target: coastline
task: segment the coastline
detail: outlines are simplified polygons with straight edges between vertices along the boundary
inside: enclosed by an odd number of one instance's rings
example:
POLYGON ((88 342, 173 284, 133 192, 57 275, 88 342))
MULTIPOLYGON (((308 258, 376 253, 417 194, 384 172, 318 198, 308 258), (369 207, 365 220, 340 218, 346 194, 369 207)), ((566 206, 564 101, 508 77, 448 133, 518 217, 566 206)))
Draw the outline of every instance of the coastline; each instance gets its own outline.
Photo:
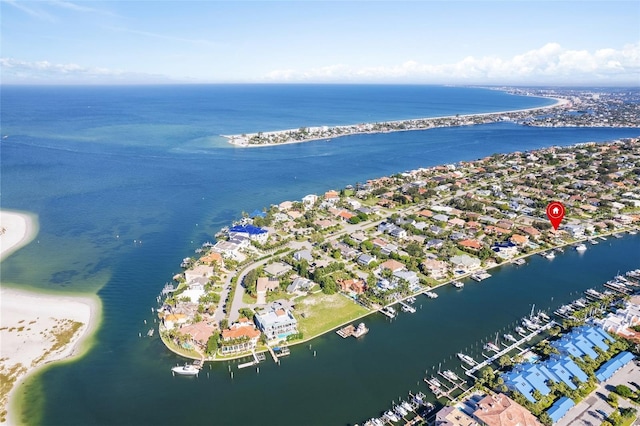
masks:
MULTIPOLYGON (((24 290, 17 287, 8 287, 4 283, 0 283, 0 372, 0 423, 11 425, 19 424, 20 403, 17 391, 27 378, 31 377, 45 366, 64 359, 70 359, 85 354, 89 346, 86 339, 98 328, 101 313, 101 302, 96 295, 81 296, 48 294, 24 290)), ((0 239, 2 245, 0 260, 4 259, 33 240, 38 232, 38 223, 36 215, 24 212, 0 210, 0 225, 3 230, 0 239)))
MULTIPOLYGON (((411 297, 419 296, 462 279, 468 278, 477 271, 473 271, 440 283, 432 287, 425 288, 417 292, 409 294, 395 301, 382 306, 378 309, 373 309, 365 313, 348 320, 338 325, 308 337, 298 340, 287 342, 286 346, 290 347, 302 344, 307 343, 319 337, 332 332, 378 312, 401 301, 404 301, 411 297)), ((488 268, 482 268, 482 270, 489 271, 512 264, 514 260, 532 257, 541 253, 582 243, 589 241, 590 237, 584 237, 573 241, 551 246, 509 259, 488 268)), ((219 359, 205 359, 204 362, 217 362, 232 361, 252 357, 251 353, 244 353, 219 359)), ((639 226, 630 226, 620 229, 601 233, 597 236, 609 237, 614 234, 626 232, 630 230, 640 230, 639 226)), ((195 360, 200 360, 200 357, 192 357, 176 351, 162 339, 165 348, 175 354, 184 358, 195 360)), ((268 348, 254 351, 257 353, 268 353, 268 348)))
MULTIPOLYGON (((272 142, 251 144, 246 142, 247 138, 258 134, 275 135, 281 135, 290 132, 298 131, 298 129, 290 129, 252 133, 244 135, 219 135, 223 138, 227 139, 228 143, 236 147, 247 148, 267 147, 293 144, 325 140, 329 141, 335 139, 347 136, 362 134, 367 134, 390 133, 412 131, 421 131, 444 127, 457 127, 471 125, 477 125, 477 123, 461 124, 446 126, 432 126, 421 128, 360 131, 338 135, 313 137, 300 140, 290 140, 282 142, 272 142)), ((444 120, 459 119, 509 114, 514 114, 538 111, 559 107, 564 107, 572 102, 563 98, 540 96, 534 96, 536 97, 556 100, 554 104, 545 106, 503 111, 457 115, 439 116, 409 119, 385 121, 364 124, 368 125, 379 124, 386 124, 397 125, 416 121, 431 122, 438 120, 444 120)), ((359 125, 357 124, 330 126, 329 129, 352 128, 359 125)))
POLYGON ((9 210, 0 210, 0 262, 16 251, 30 243, 35 237, 39 230, 39 225, 37 215, 25 212, 9 210))

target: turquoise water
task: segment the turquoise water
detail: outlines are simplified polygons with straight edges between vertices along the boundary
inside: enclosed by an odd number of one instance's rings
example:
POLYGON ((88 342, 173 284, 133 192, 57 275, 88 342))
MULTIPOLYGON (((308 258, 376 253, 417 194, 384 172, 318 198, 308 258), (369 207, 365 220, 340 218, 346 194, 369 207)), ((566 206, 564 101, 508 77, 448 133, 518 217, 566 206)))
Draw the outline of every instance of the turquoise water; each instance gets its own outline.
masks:
POLYGON ((236 371, 232 382, 224 365, 214 365, 209 374, 194 380, 172 377, 168 368, 180 360, 155 339, 142 338, 159 290, 179 268, 179 261, 244 211, 413 168, 478 158, 495 153, 639 135, 637 129, 560 129, 524 128, 510 123, 374 135, 358 135, 335 140, 257 149, 237 149, 223 142, 217 135, 325 124, 334 124, 515 109, 542 105, 549 101, 511 96, 495 91, 460 88, 397 86, 193 86, 186 87, 68 88, 2 88, 2 133, 10 136, 0 143, 2 167, 1 207, 32 211, 39 215, 40 233, 34 242, 2 263, 2 281, 47 290, 99 292, 105 314, 92 351, 80 361, 48 369, 27 393, 24 415, 36 424, 343 424, 369 418, 410 389, 419 390, 420 372, 527 313, 532 303, 551 306, 571 297, 570 293, 605 281, 618 271, 638 267, 639 239, 631 237, 592 247, 582 257, 570 251, 550 262, 540 258, 521 268, 507 267, 482 284, 468 284, 461 293, 445 289, 437 301, 421 300, 424 308, 389 325, 382 317, 369 319, 371 331, 362 341, 344 341, 331 334, 312 341, 317 357, 306 347, 296 348, 280 367, 264 362, 258 374, 253 370, 236 371))

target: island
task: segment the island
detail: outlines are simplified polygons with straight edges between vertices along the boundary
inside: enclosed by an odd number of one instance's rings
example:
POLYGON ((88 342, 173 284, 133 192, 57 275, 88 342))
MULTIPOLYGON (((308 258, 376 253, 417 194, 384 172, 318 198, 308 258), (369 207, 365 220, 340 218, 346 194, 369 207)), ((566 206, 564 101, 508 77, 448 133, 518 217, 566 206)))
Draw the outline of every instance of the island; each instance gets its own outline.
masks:
POLYGON ((324 140, 329 141, 335 138, 352 135, 424 130, 446 127, 477 125, 508 121, 527 126, 562 127, 627 127, 636 128, 640 126, 640 110, 639 93, 632 91, 618 91, 596 92, 589 90, 565 89, 529 89, 491 88, 516 95, 525 96, 534 96, 555 99, 555 103, 548 106, 510 111, 412 119, 334 126, 318 126, 293 129, 231 135, 221 135, 233 145, 240 147, 259 147, 324 140))

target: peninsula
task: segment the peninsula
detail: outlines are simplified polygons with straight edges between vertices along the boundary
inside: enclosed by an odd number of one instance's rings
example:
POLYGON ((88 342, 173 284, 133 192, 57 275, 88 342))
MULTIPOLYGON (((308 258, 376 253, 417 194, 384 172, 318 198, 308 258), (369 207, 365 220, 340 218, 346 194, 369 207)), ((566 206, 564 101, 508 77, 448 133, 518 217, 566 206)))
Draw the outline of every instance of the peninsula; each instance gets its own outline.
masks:
POLYGON ((414 170, 319 194, 310 194, 297 201, 287 201, 250 214, 220 232, 216 244, 205 243, 195 256, 182 259, 183 270, 163 290, 158 311, 160 335, 169 349, 188 358, 214 361, 250 356, 274 347, 303 342, 380 310, 392 314, 386 307, 424 291, 436 296, 432 289, 472 276, 482 280, 488 269, 508 262, 521 263, 532 254, 552 255, 552 251, 559 248, 584 250, 598 238, 623 232, 636 233, 640 219, 640 139, 632 138, 603 144, 587 143, 569 147, 552 147, 534 151, 495 155, 477 160, 414 170), (567 214, 558 231, 553 230, 545 215, 545 206, 552 200, 563 202, 567 214))

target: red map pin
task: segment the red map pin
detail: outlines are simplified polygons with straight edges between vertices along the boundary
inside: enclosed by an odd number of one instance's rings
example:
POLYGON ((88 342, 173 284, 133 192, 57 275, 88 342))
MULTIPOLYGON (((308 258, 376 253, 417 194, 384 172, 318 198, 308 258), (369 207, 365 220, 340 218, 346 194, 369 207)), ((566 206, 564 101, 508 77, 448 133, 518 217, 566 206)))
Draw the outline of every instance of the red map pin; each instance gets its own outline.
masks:
POLYGON ((562 203, 556 201, 549 203, 546 209, 546 213, 551 223, 555 230, 557 230, 565 214, 565 209, 562 203))

